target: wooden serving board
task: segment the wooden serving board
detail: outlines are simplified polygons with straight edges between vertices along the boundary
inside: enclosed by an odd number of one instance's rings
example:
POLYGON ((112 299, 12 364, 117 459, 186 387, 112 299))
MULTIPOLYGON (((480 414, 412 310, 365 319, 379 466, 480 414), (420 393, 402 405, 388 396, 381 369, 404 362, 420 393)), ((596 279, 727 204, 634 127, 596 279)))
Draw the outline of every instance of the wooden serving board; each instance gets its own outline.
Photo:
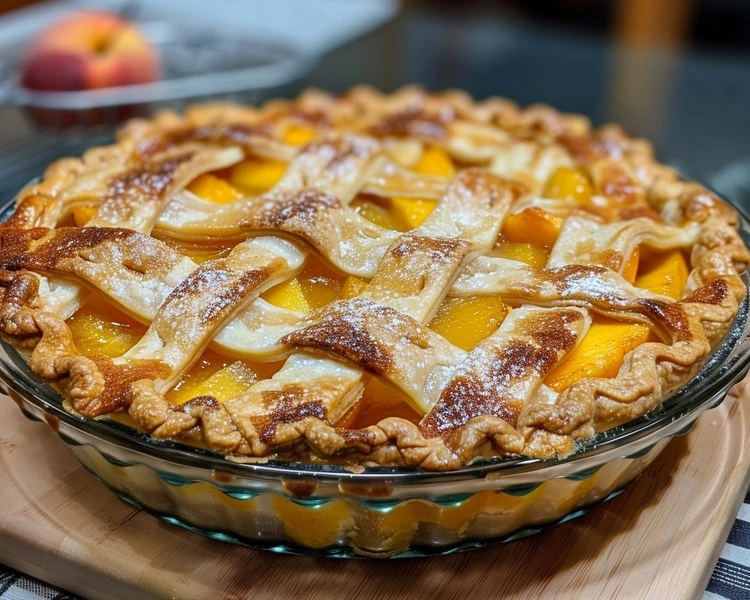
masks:
POLYGON ((750 466, 750 408, 740 401, 746 387, 736 389, 720 407, 704 414, 688 436, 674 439, 651 467, 620 496, 582 517, 532 537, 463 554, 428 559, 374 560, 341 560, 283 556, 217 542, 164 523, 121 502, 89 474, 45 424, 28 421, 8 397, 0 397, 0 562, 90 598, 156 598, 199 599, 284 597, 307 600, 357 598, 531 598, 560 599, 599 598, 700 598, 746 491, 750 466))

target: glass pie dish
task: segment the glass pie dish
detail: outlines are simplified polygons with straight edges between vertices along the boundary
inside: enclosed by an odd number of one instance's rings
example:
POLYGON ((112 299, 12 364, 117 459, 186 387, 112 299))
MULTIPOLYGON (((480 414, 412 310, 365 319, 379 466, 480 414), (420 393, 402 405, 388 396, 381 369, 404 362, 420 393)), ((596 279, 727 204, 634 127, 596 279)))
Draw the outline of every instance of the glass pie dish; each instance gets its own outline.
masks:
POLYGON ((476 101, 457 89, 434 94, 411 85, 388 95, 362 85, 338 97, 311 88, 292 101, 277 99, 256 107, 210 103, 127 123, 112 143, 51 164, 41 179, 19 192, 12 214, 0 226, 0 329, 9 342, 4 375, 13 398, 70 442, 82 463, 120 496, 164 518, 220 538, 273 549, 345 556, 433 555, 515 537, 567 518, 619 491, 654 459, 669 437, 685 431, 701 411, 718 402, 746 368, 747 267, 750 253, 740 235, 738 214, 716 196, 655 160, 652 146, 613 125, 593 129, 586 118, 539 105, 522 108, 500 97, 476 101))
MULTIPOLYGON (((352 468, 261 460, 247 461, 170 441, 158 441, 107 417, 94 421, 67 413, 58 394, 33 373, 18 352, 4 340, 0 345, 0 374, 8 393, 28 418, 46 421, 94 476, 121 498, 167 521, 218 539, 283 553, 299 553, 338 557, 400 557, 435 555, 477 548, 491 542, 505 542, 538 532, 542 527, 572 519, 594 505, 616 495, 654 461, 672 437, 686 433, 701 413, 720 404, 733 384, 742 378, 750 366, 750 330, 747 295, 727 335, 717 346, 697 375, 642 417, 579 442, 574 453, 560 460, 504 457, 480 460, 456 471, 435 472, 396 467, 367 467, 352 468)), ((742 236, 748 240, 748 222, 742 219, 742 236)), ((7 204, 0 217, 7 217, 14 204, 7 204)), ((741 276, 747 288, 747 272, 741 276)))

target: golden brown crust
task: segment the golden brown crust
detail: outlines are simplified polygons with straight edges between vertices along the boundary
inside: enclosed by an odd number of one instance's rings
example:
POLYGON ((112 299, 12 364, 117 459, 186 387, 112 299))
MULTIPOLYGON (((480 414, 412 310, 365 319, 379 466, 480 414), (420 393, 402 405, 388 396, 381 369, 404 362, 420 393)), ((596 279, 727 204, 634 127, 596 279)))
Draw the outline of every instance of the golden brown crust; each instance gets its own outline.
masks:
POLYGON ((21 191, 14 215, 0 227, 0 331, 30 349, 32 370, 61 389, 73 410, 92 417, 124 409, 155 437, 185 439, 200 433, 207 446, 226 453, 286 456, 300 443, 319 456, 366 463, 410 465, 433 470, 455 469, 478 457, 518 453, 546 457, 570 453, 574 439, 644 414, 690 377, 733 320, 746 289, 738 276, 750 259, 737 231, 738 215, 699 184, 683 181, 654 159, 651 146, 610 125, 593 131, 586 119, 539 105, 522 109, 500 98, 476 102, 460 91, 431 94, 409 86, 387 97, 369 88, 356 88, 338 99, 313 89, 293 101, 272 101, 258 109, 221 104, 191 107, 183 117, 167 112, 126 125, 113 146, 91 149, 80 159, 64 159, 49 166, 42 181, 21 191), (487 256, 506 214, 539 198, 545 181, 557 167, 577 165, 586 172, 603 203, 587 212, 574 206, 544 270, 487 256), (541 381, 579 342, 589 326, 591 312, 650 325, 663 341, 644 343, 628 354, 616 378, 583 378, 555 396, 541 381), (133 350, 115 359, 79 354, 65 321, 71 308, 47 288, 59 278, 74 299, 79 285, 94 287, 151 327, 133 350), (280 372, 226 403, 204 395, 171 406, 164 395, 211 341, 226 352, 262 359, 291 355, 280 372), (370 280, 360 298, 335 302, 305 317, 270 311, 254 299, 270 285, 293 276, 305 258, 300 242, 317 250, 338 271, 370 280), (447 293, 455 295, 487 294, 522 304, 501 328, 468 354, 425 326, 447 293), (221 207, 191 204, 183 189, 199 174, 231 166, 247 155, 290 162, 283 179, 269 192, 221 207), (639 243, 690 250, 691 271, 685 296, 677 302, 633 287, 621 277, 626 257, 639 243), (393 416, 361 430, 335 426, 361 395, 365 371, 387 379, 423 417, 419 425, 393 416), (348 205, 358 193, 438 199, 438 207, 419 229, 401 235, 367 221, 348 205), (162 234, 240 241, 228 256, 199 266, 149 235, 154 227, 162 234), (452 178, 418 174, 392 160, 420 154, 425 143, 441 148, 467 167, 452 178), (298 124, 315 127, 318 137, 301 149, 283 141, 284 134, 298 124), (76 207, 93 205, 98 211, 86 228, 60 227, 76 207))

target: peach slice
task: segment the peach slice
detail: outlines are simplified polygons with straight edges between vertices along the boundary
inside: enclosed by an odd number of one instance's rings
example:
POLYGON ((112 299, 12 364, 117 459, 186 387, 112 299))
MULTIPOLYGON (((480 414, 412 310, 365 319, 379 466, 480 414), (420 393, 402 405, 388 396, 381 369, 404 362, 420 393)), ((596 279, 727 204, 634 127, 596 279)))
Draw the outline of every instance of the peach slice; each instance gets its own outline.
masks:
POLYGON ((212 174, 206 173, 200 175, 187 186, 187 189, 196 195, 202 198, 218 204, 226 204, 234 201, 241 197, 241 193, 226 181, 212 174))
MULTIPOLYGON (((545 383, 554 390, 561 391, 582 377, 615 377, 626 354, 641 344, 654 338, 647 325, 639 324, 629 324, 600 319, 591 327, 577 348, 546 377, 545 383)), ((682 294, 687 277, 687 267, 680 251, 656 254, 643 261, 639 271, 640 251, 637 247, 629 258, 623 270, 623 277, 637 286, 677 298, 682 294), (642 275, 635 275, 643 271, 642 275)))
POLYGON ((547 182, 543 191, 542 195, 547 198, 566 200, 572 201, 579 206, 584 206, 590 203, 593 194, 591 185, 588 179, 580 170, 567 167, 559 167, 553 173, 547 182))
POLYGON ((342 299, 350 299, 360 295, 364 290, 367 285, 367 282, 354 276, 348 276, 344 282, 339 297, 342 299))
POLYGON ((269 190, 280 180, 287 168, 287 164, 282 161, 253 157, 245 160, 231 167, 228 176, 229 183, 240 191, 251 194, 260 194, 269 190))
POLYGON ((336 427, 347 428, 351 428, 361 413, 362 407, 362 400, 360 397, 360 400, 354 403, 334 424, 336 427))
POLYGON ((415 228, 422 224, 432 212, 438 203, 430 199, 399 197, 391 198, 391 212, 401 225, 400 230, 410 230, 415 228))
POLYGON ((352 415, 345 414, 343 418, 338 422, 336 426, 356 428, 361 428, 376 424, 383 419, 390 417, 400 417, 416 423, 421 419, 420 415, 409 406, 399 394, 378 378, 372 377, 365 385, 363 395, 359 403, 353 407, 354 411, 352 415))
POLYGON ((248 365, 241 361, 237 361, 221 367, 222 361, 216 357, 204 358, 185 375, 175 388, 166 394, 168 401, 173 404, 181 404, 193 398, 203 396, 211 396, 222 402, 241 394, 258 380, 258 376, 248 365))
POLYGON ((500 298, 488 296, 469 296, 463 297, 449 298, 443 301, 429 325, 431 329, 440 334, 453 344, 465 350, 471 350, 481 341, 496 331, 509 312, 509 308, 500 298))
POLYGON ((283 136, 283 140, 290 145, 298 146, 302 146, 312 141, 316 137, 316 132, 314 129, 300 125, 291 125, 286 131, 283 136))
MULTIPOLYGON (((434 200, 422 198, 396 197, 391 199, 391 210, 394 216, 402 225, 405 230, 413 229, 419 226, 431 213, 437 204, 434 200)), ((448 153, 438 147, 427 147, 419 161, 414 165, 413 170, 418 173, 450 177, 455 174, 455 167, 448 153)))
POLYGON ((560 392, 584 377, 612 377, 616 376, 626 354, 649 339, 651 334, 648 326, 640 324, 632 324, 606 321, 608 322, 594 322, 575 350, 547 375, 544 382, 555 391, 560 392))
POLYGON ((432 146, 427 146, 421 157, 414 166, 413 170, 418 173, 450 177, 455 174, 455 166, 449 154, 444 150, 440 148, 432 146))
POLYGON ((332 271, 320 260, 314 255, 310 255, 307 260, 302 271, 298 277, 304 295, 312 309, 320 308, 336 300, 339 296, 344 282, 343 277, 332 271))
POLYGON ((529 243, 547 249, 551 249, 558 237, 564 220, 538 207, 530 207, 519 213, 508 215, 502 225, 501 234, 504 241, 515 243, 529 243))
POLYGON ((307 313, 313 310, 304 293, 302 285, 297 277, 294 278, 275 286, 261 295, 264 300, 278 307, 299 312, 307 313))
POLYGON ((75 346, 82 354, 90 356, 101 355, 113 358, 122 355, 138 342, 146 331, 146 327, 131 317, 113 307, 96 303, 93 298, 88 301, 66 322, 71 332, 75 346))
POLYGON ((632 284, 635 281, 640 262, 640 250, 638 246, 636 246, 622 269, 622 277, 632 284))
POLYGON ((666 295, 676 299, 682 298, 689 273, 689 268, 683 253, 679 250, 673 250, 668 252, 653 253, 643 259, 641 268, 634 282, 637 287, 647 289, 655 293, 666 295))
POLYGON ((381 227, 394 230, 403 230, 403 224, 395 217, 393 213, 379 204, 366 198, 357 197, 349 204, 359 215, 381 227))
POLYGON ((319 260, 312 255, 307 258, 303 271, 295 277, 270 289, 262 295, 265 300, 277 306, 305 313, 329 304, 339 297, 343 284, 343 278, 329 269, 319 260))
POLYGON ((492 255, 499 257, 526 263, 531 266, 539 268, 543 268, 547 263, 549 256, 549 252, 543 248, 530 243, 518 242, 510 242, 503 240, 499 240, 493 248, 492 255))
POLYGON ((82 227, 96 215, 97 211, 97 207, 93 206, 76 206, 71 211, 74 223, 78 227, 82 227))

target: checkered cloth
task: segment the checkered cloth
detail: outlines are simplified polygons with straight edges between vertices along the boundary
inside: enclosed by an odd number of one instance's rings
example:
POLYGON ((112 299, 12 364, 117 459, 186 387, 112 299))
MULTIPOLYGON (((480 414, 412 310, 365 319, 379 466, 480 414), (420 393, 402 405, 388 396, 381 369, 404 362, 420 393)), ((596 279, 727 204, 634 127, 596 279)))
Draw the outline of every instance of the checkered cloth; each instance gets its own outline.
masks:
POLYGON ((40 581, 8 568, 0 564, 0 599, 5 600, 76 600, 78 597, 40 581))
POLYGON ((718 561, 715 567, 704 595, 704 600, 715 600, 725 598, 733 600, 750 600, 750 491, 741 507, 718 561))
MULTIPOLYGON (((702 600, 750 600, 750 492, 748 492, 741 507, 707 587, 702 600)), ((0 563, 0 600, 77 600, 79 597, 8 568, 0 563)))

